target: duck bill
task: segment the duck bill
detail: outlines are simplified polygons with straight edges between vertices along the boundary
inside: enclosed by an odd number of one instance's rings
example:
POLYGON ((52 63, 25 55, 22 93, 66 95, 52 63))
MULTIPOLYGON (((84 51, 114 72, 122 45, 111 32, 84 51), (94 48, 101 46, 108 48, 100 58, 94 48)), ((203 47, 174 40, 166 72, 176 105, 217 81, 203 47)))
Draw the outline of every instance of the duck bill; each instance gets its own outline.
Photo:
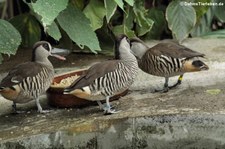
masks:
POLYGON ((199 68, 203 71, 206 70, 209 70, 209 67, 206 65, 203 66, 199 68))
POLYGON ((66 60, 66 58, 64 56, 69 54, 71 52, 69 50, 65 49, 53 48, 51 51, 51 56, 52 56, 58 59, 62 60, 66 60))

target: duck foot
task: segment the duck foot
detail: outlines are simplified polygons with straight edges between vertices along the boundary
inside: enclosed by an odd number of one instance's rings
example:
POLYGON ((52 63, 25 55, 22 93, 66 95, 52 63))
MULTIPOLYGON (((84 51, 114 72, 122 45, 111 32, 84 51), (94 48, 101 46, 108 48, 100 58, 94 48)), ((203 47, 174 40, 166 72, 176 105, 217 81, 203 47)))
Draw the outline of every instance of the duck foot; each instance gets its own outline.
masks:
POLYGON ((174 85, 167 87, 170 89, 172 89, 176 87, 181 84, 181 81, 178 80, 177 83, 174 84, 174 85))
POLYGON ((38 109, 38 113, 43 114, 50 113, 50 110, 41 110, 39 111, 38 109))
POLYGON ((12 114, 21 114, 27 112, 25 111, 18 111, 16 105, 15 101, 14 103, 13 101, 12 107, 13 109, 12 114))
POLYGON ((121 112, 120 111, 116 111, 115 109, 110 108, 108 109, 104 109, 104 115, 109 115, 117 113, 121 112))
POLYGON ((104 104, 103 111, 104 109, 104 115, 108 115, 113 114, 120 112, 121 111, 116 111, 113 106, 109 105, 111 106, 107 106, 107 104, 104 104))
POLYGON ((165 87, 162 89, 158 89, 160 90, 156 89, 153 91, 156 92, 165 93, 169 91, 169 87, 165 87))

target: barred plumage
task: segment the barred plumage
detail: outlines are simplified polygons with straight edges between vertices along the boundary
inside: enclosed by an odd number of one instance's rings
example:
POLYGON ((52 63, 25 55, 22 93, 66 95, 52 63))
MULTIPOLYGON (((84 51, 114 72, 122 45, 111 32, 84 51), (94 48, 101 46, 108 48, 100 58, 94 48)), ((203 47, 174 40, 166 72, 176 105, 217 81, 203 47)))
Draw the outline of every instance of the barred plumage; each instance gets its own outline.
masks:
POLYGON ((131 49, 135 54, 138 58, 138 64, 141 69, 143 71, 152 75, 158 76, 165 77, 165 82, 163 92, 167 92, 169 88, 172 88, 180 84, 184 73, 187 72, 191 72, 204 70, 208 70, 208 66, 201 61, 197 59, 194 58, 199 57, 204 57, 205 55, 201 53, 196 52, 185 47, 175 42, 163 42, 156 45, 151 48, 148 47, 144 42, 137 38, 133 38, 132 40, 131 38, 131 49), (181 75, 180 76, 177 83, 176 84, 172 86, 168 86, 168 83, 169 77, 175 76, 179 75, 181 75))
MULTIPOLYGON (((130 45, 128 40, 126 36, 122 36, 117 39, 117 43, 116 54, 119 54, 119 60, 114 60, 108 61, 101 63, 96 64, 87 70, 86 74, 85 74, 81 76, 69 87, 64 90, 64 93, 67 94, 80 93, 75 96, 79 96, 88 100, 90 100, 97 101, 100 107, 104 109, 105 113, 115 113, 115 111, 111 109, 111 107, 109 103, 109 98, 114 95, 123 91, 129 88, 129 87, 133 82, 137 74, 138 68, 137 60, 130 50, 130 45), (102 105, 99 100, 103 100, 104 98, 103 97, 107 98, 106 99, 106 107, 102 107, 102 105), (95 95, 96 97, 95 99, 94 97, 89 95, 95 95)), ((115 56, 118 57, 118 55, 115 56)))
POLYGON ((94 82, 89 85, 90 91, 94 94, 99 91, 105 96, 111 96, 128 88, 133 82, 134 79, 137 73, 137 65, 135 61, 132 61, 127 63, 119 62, 117 68, 113 71, 106 74, 105 75, 94 80, 94 82), (136 64, 136 68, 135 66, 136 64))
POLYGON ((150 54, 146 54, 138 61, 139 67, 145 72, 154 75, 164 77, 170 77, 178 75, 184 73, 183 64, 185 63, 185 59, 181 59, 177 58, 167 57, 163 55, 159 56, 155 56, 150 54))
POLYGON ((39 96, 45 92, 47 90, 51 83, 54 76, 54 70, 52 65, 50 61, 48 60, 48 56, 54 56, 62 60, 66 59, 58 55, 52 54, 52 52, 62 52, 65 50, 59 49, 52 49, 51 45, 48 42, 42 41, 35 43, 33 50, 32 61, 21 64, 14 67, 2 81, 0 84, 0 92, 2 96, 9 100, 13 101, 13 106, 14 112, 18 112, 16 110, 16 103, 25 103, 31 101, 31 100, 35 100, 38 108, 38 111, 42 113, 47 111, 42 110, 42 108, 39 102, 39 96))
POLYGON ((23 79, 23 81, 19 84, 18 84, 21 89, 20 95, 17 99, 16 101, 19 103, 23 102, 27 102, 30 100, 37 98, 38 98, 39 95, 44 93, 49 87, 51 84, 52 80, 54 76, 54 72, 53 68, 50 69, 45 66, 40 66, 42 67, 40 71, 37 75, 30 77, 25 78, 27 79, 23 79), (28 101, 24 101, 24 100, 28 100, 28 101))

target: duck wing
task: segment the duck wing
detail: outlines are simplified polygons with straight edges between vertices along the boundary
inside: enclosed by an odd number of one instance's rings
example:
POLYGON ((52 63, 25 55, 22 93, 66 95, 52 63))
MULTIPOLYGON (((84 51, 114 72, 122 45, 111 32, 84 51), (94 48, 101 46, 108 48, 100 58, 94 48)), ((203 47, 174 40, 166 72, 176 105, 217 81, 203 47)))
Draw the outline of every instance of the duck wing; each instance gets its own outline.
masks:
POLYGON ((195 57, 204 57, 205 55, 201 53, 194 51, 184 46, 178 44, 174 42, 166 42, 164 43, 160 43, 153 47, 149 49, 146 53, 152 54, 153 55, 160 56, 162 55, 174 58, 184 58, 189 59, 195 57))
POLYGON ((92 83, 93 83, 94 80, 99 78, 107 74, 108 73, 112 72, 116 70, 120 61, 121 60, 110 60, 112 61, 101 62, 103 63, 98 63, 89 68, 86 73, 82 75, 76 80, 71 84, 71 86, 66 89, 66 91, 70 91, 75 89, 79 89, 83 87, 88 86, 92 83))
POLYGON ((20 83, 21 82, 25 79, 29 77, 32 77, 38 74, 42 69, 41 65, 33 62, 28 62, 18 65, 9 71, 8 75, 2 80, 0 84, 0 88, 11 87, 15 85, 20 83))

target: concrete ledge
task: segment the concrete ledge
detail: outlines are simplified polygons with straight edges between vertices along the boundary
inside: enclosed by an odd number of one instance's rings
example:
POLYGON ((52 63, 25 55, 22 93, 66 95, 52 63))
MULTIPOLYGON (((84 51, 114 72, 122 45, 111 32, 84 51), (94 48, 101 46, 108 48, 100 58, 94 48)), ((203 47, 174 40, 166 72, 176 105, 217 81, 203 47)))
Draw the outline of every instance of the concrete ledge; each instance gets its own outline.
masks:
MULTIPOLYGON (((51 113, 44 115, 37 113, 34 102, 19 106, 20 109, 27 110, 30 112, 24 114, 14 115, 9 114, 11 110, 11 103, 0 96, 0 148, 6 148, 10 146, 11 148, 22 147, 28 148, 33 147, 39 148, 56 147, 67 148, 71 147, 78 148, 120 148, 133 148, 137 147, 142 148, 149 148, 153 147, 162 148, 166 146, 169 148, 194 147, 200 147, 201 144, 204 148, 224 148, 224 124, 225 104, 224 100, 225 72, 225 44, 224 39, 206 39, 195 38, 185 40, 183 44, 192 49, 206 54, 207 59, 203 59, 209 66, 211 70, 202 72, 185 74, 182 84, 175 89, 171 90, 167 93, 151 93, 156 88, 161 88, 164 82, 164 78, 151 76, 141 71, 132 86, 128 95, 112 103, 118 109, 123 111, 113 115, 104 116, 97 106, 93 106, 79 109, 56 109, 48 106, 46 102, 46 97, 42 96, 42 103, 45 109, 52 109, 51 113), (114 143, 109 146, 109 142, 114 143)), ((70 67, 57 69, 58 73, 66 70, 75 69, 70 67)), ((172 77, 169 83, 172 84, 176 82, 177 77, 172 77)), ((84 60, 84 64, 88 64, 88 60, 84 60)), ((91 63, 100 60, 96 59, 91 61, 91 63)), ((156 43, 157 41, 151 43, 156 43)))

